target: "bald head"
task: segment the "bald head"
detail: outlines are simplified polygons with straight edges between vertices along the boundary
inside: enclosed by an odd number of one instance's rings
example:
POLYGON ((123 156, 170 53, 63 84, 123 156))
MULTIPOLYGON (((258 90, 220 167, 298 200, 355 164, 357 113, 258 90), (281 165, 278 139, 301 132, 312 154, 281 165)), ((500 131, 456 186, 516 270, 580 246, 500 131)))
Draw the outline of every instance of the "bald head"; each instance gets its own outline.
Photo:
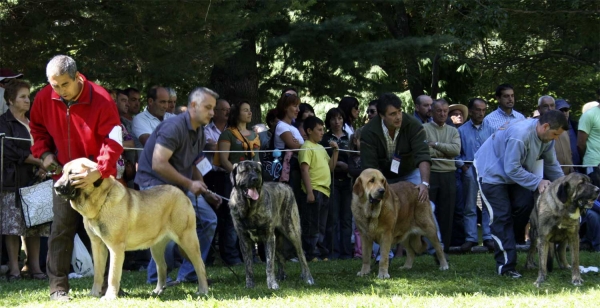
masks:
POLYGON ((433 101, 431 97, 426 95, 419 95, 415 100, 415 110, 421 119, 426 121, 426 120, 430 118, 432 114, 431 109, 431 108, 433 101))
POLYGON ((540 116, 544 114, 546 112, 550 110, 555 110, 556 107, 555 100, 552 96, 547 95, 540 97, 538 100, 538 110, 540 114, 540 116))

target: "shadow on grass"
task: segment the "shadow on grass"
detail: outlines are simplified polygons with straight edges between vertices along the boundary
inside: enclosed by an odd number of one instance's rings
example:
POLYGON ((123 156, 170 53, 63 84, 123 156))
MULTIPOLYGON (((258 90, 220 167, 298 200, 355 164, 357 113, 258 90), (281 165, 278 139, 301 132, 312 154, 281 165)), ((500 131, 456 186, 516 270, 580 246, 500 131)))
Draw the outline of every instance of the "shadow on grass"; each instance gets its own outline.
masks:
MULTIPOLYGON (((382 297, 401 296, 412 296, 425 297, 432 296, 481 295, 489 297, 500 297, 510 295, 525 295, 580 294, 592 290, 597 290, 600 279, 598 273, 583 274, 584 286, 574 287, 571 283, 571 270, 556 269, 549 274, 547 282, 539 289, 532 284, 537 277, 537 270, 523 270, 526 254, 520 252, 518 269, 524 276, 520 279, 514 279, 498 276, 494 271, 495 262, 492 254, 450 255, 450 271, 440 271, 431 256, 418 257, 412 270, 400 270, 405 258, 393 259, 390 268, 391 279, 381 280, 376 277, 378 265, 373 265, 371 274, 366 277, 355 276, 361 266, 361 261, 357 260, 318 262, 308 264, 317 284, 309 287, 300 278, 300 266, 296 263, 286 262, 287 279, 280 283, 280 290, 269 290, 266 286, 265 264, 255 265, 255 289, 245 289, 245 273, 243 265, 233 267, 237 277, 226 267, 219 266, 207 267, 208 277, 215 281, 210 287, 208 298, 220 301, 247 299, 282 298, 288 297, 297 298, 308 296, 350 296, 365 295, 382 297)), ((160 297, 152 296, 151 292, 155 286, 145 283, 146 272, 124 272, 121 287, 129 293, 128 299, 134 300, 155 299, 159 301, 175 301, 204 298, 196 295, 197 285, 189 283, 167 288, 160 297)), ((0 298, 14 296, 14 291, 24 295, 31 293, 32 299, 44 300, 48 299, 48 283, 42 281, 25 280, 14 283, 0 282, 0 298)), ((92 278, 70 280, 73 295, 76 299, 86 299, 92 284, 92 278)), ((582 252, 580 259, 583 266, 598 265, 598 254, 582 252)))

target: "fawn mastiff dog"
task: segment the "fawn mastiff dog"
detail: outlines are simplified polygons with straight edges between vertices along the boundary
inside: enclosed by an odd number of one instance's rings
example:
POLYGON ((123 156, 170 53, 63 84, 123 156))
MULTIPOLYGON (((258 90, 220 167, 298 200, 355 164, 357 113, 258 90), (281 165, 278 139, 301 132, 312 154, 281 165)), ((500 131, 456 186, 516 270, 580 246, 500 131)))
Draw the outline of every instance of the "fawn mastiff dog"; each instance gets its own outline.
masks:
POLYGON ((559 268, 572 268, 572 283, 577 286, 582 284, 579 266, 579 235, 580 223, 579 219, 582 213, 591 208, 600 191, 598 187, 592 185, 589 177, 579 173, 572 173, 554 181, 539 197, 530 217, 530 234, 531 244, 528 252, 526 268, 535 268, 535 253, 537 249, 539 262, 538 277, 534 284, 538 287, 545 281, 548 267, 550 268, 555 249, 555 244, 559 244, 556 252, 559 268), (566 245, 570 246, 572 266, 566 261, 566 245))
POLYGON ((391 277, 388 272, 389 260, 389 252, 392 245, 399 242, 403 244, 407 252, 407 258, 403 268, 411 269, 416 254, 420 254, 426 250, 427 244, 422 240, 422 236, 427 237, 431 242, 436 252, 437 257, 440 263, 440 270, 448 270, 448 265, 437 235, 437 230, 430 204, 418 201, 418 187, 410 182, 403 182, 388 184, 382 173, 375 169, 366 169, 358 177, 353 187, 353 195, 351 208, 362 240, 362 270, 356 275, 363 276, 370 273, 370 264, 373 240, 380 245, 380 259, 378 278, 383 279, 391 277))
POLYGON ((301 276, 308 285, 315 284, 302 249, 299 213, 294 194, 290 186, 279 182, 262 182, 262 168, 260 163, 251 161, 243 161, 234 165, 231 175, 231 180, 234 187, 231 194, 229 205, 235 228, 238 235, 246 271, 246 288, 254 288, 254 282, 252 248, 251 244, 257 240, 261 240, 265 243, 266 255, 266 267, 267 285, 270 290, 279 288, 274 272, 274 263, 276 260, 278 267, 277 280, 285 279, 284 266, 285 258, 281 252, 282 246, 285 239, 289 240, 295 249, 301 268, 301 276))
POLYGON ((101 179, 83 189, 72 187, 70 176, 96 167, 95 163, 83 157, 67 163, 63 169, 63 174, 54 186, 57 194, 69 200, 72 208, 82 215, 86 231, 91 239, 94 268, 94 280, 91 295, 100 297, 103 284, 108 249, 110 256, 108 287, 103 299, 116 299, 119 290, 125 251, 150 248, 157 267, 158 282, 154 293, 161 294, 166 284, 167 267, 164 257, 165 248, 170 239, 180 246, 194 266, 198 279, 198 292, 204 294, 208 293, 208 288, 204 264, 201 258, 199 242, 196 232, 196 217, 191 202, 183 191, 172 185, 162 185, 143 191, 136 191, 125 187, 112 177, 101 179))

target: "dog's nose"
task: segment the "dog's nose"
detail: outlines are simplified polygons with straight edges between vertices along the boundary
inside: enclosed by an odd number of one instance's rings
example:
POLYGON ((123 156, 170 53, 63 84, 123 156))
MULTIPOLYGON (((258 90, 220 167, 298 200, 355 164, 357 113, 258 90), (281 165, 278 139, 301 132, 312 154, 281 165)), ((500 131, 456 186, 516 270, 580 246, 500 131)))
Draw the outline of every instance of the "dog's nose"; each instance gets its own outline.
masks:
POLYGON ((385 189, 384 188, 380 188, 379 190, 378 188, 378 193, 383 194, 385 193, 385 189))
POLYGON ((67 194, 68 192, 68 187, 67 189, 66 185, 58 185, 60 186, 55 186, 55 190, 60 194, 67 194))

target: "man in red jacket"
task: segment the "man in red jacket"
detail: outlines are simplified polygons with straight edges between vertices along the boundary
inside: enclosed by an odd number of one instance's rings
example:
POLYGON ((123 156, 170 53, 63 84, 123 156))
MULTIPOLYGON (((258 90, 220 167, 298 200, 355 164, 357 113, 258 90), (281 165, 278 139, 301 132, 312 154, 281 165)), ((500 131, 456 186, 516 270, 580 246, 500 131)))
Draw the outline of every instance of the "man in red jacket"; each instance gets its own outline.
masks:
MULTIPOLYGON (((84 157, 98 163, 98 168, 73 176, 73 185, 77 187, 85 187, 100 179, 115 175, 117 161, 123 150, 119 115, 115 104, 105 89, 87 80, 77 69, 75 61, 68 56, 58 55, 49 62, 46 69, 49 84, 36 95, 31 111, 30 129, 35 142, 31 149, 33 155, 42 159, 45 169, 56 172, 55 178, 59 177, 61 166, 74 159, 84 157)), ((72 209, 67 201, 55 196, 53 203, 54 219, 50 236, 47 268, 50 281, 51 300, 68 301, 69 284, 68 277, 72 254, 74 237, 77 229, 82 223, 82 216, 72 209)))

